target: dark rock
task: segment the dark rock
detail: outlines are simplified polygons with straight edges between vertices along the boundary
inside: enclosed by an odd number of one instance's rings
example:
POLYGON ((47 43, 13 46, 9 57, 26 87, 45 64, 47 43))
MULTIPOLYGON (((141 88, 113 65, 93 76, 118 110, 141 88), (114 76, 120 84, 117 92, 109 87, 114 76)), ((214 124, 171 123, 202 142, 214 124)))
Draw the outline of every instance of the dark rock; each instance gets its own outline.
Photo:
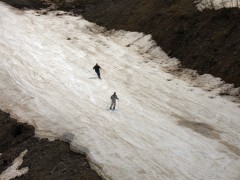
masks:
POLYGON ((26 124, 19 123, 15 120, 10 117, 9 114, 0 111, 0 151, 2 154, 0 157, 0 173, 7 169, 11 165, 15 158, 17 158, 23 150, 28 150, 27 154, 24 157, 23 163, 20 168, 23 167, 28 167, 29 169, 28 173, 20 177, 14 178, 17 179, 60 179, 88 179, 99 180, 101 179, 90 167, 86 159, 86 156, 82 154, 73 152, 70 149, 68 143, 57 140, 51 142, 46 139, 39 139, 34 136, 34 128, 26 124), (72 171, 73 168, 76 171, 72 171))

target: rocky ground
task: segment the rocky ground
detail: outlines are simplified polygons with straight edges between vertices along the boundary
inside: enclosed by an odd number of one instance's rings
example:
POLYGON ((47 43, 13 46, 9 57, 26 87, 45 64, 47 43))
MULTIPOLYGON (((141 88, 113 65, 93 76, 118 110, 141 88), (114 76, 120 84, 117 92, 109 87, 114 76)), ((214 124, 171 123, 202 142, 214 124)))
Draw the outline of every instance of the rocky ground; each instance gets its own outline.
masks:
POLYGON ((48 4, 47 6, 46 2, 39 0, 1 0, 1 1, 6 3, 17 8, 23 9, 21 8, 34 9, 39 9, 48 7, 48 4))
POLYGON ((28 167, 29 169, 28 173, 15 179, 62 179, 74 180, 78 179, 85 180, 91 179, 92 180, 100 180, 101 178, 90 167, 86 159, 85 155, 71 151, 68 143, 57 140, 50 142, 46 139, 41 139, 34 137, 34 128, 26 124, 19 123, 15 120, 10 117, 10 115, 4 112, 0 111, 0 135, 1 139, 0 144, 0 151, 2 154, 0 157, 0 174, 10 166, 15 158, 17 158, 23 150, 28 150, 27 154, 23 157, 23 163, 19 169, 22 167, 28 167))

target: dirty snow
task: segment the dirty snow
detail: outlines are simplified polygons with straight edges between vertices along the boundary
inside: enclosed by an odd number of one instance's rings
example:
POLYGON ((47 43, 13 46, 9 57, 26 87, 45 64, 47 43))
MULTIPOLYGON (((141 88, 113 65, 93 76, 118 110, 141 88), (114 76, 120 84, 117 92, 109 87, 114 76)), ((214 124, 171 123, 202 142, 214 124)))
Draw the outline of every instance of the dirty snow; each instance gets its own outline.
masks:
POLYGON ((9 180, 27 173, 28 171, 28 167, 25 167, 18 170, 18 169, 21 165, 23 162, 23 157, 27 152, 27 150, 23 151, 13 162, 13 164, 0 174, 0 180, 9 180))
POLYGON ((196 0, 195 2, 198 9, 198 10, 202 11, 204 9, 215 9, 215 10, 223 8, 231 8, 238 7, 239 9, 240 5, 240 0, 196 0))
MULTIPOLYGON (((86 21, 82 18, 66 15, 56 16, 57 12, 51 12, 43 16, 41 12, 29 11, 22 12, 0 3, 0 55, 1 59, 0 70, 0 108, 5 111, 10 112, 12 116, 22 122, 26 122, 36 127, 36 135, 51 139, 58 138, 68 141, 73 149, 86 152, 93 168, 106 179, 207 179, 238 179, 240 175, 240 121, 239 123, 240 109, 237 104, 219 96, 215 91, 206 91, 202 88, 196 87, 182 77, 178 78, 169 72, 178 67, 178 59, 170 58, 152 41, 151 36, 140 33, 117 31, 106 32, 104 29, 86 21), (117 112, 109 111, 110 97, 115 90, 119 98, 117 112), (99 80, 92 69, 96 62, 102 67, 102 80, 99 80)), ((217 87, 222 87, 222 81, 219 81, 217 87)))

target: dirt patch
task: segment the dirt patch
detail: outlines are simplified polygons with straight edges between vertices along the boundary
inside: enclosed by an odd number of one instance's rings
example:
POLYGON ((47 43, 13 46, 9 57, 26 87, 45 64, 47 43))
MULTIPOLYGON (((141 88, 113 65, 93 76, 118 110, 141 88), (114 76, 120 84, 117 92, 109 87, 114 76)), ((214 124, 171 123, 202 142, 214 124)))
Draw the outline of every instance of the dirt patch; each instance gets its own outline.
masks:
POLYGON ((10 117, 9 114, 0 111, 0 153, 3 153, 0 157, 0 174, 10 166, 15 158, 17 158, 22 151, 27 150, 29 151, 26 154, 23 159, 23 163, 20 168, 23 167, 28 167, 29 169, 28 173, 22 176, 14 179, 78 179, 84 179, 99 180, 101 179, 96 172, 91 169, 85 155, 78 153, 72 152, 69 147, 68 143, 57 140, 50 142, 46 139, 39 139, 34 137, 34 128, 26 124, 19 123, 15 120, 10 117))
POLYGON ((222 141, 220 142, 228 148, 228 150, 229 150, 235 154, 236 155, 240 157, 240 148, 239 148, 236 146, 224 141, 222 141))
POLYGON ((22 8, 37 9, 46 8, 48 5, 41 0, 1 0, 1 1, 6 3, 14 7, 22 9, 22 8))
POLYGON ((213 139, 220 139, 220 136, 218 131, 214 129, 211 125, 199 122, 188 121, 186 120, 180 120, 182 121, 178 121, 178 125, 183 126, 189 128, 198 133, 208 138, 213 139))
POLYGON ((199 122, 196 122, 184 120, 183 121, 182 117, 180 121, 178 121, 178 125, 188 128, 189 128, 194 131, 208 138, 213 139, 219 140, 220 143, 224 145, 227 149, 233 153, 238 156, 240 156, 240 148, 225 141, 221 140, 220 135, 221 132, 214 129, 211 125, 199 122))

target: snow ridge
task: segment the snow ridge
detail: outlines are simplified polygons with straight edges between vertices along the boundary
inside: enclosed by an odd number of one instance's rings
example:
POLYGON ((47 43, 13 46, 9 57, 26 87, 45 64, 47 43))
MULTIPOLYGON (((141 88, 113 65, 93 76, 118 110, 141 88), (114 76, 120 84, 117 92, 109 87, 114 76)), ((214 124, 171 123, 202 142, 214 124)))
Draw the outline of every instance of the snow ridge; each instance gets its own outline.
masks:
POLYGON ((22 152, 13 162, 12 166, 9 167, 4 171, 0 174, 0 179, 3 180, 9 180, 14 178, 17 177, 21 176, 27 173, 29 169, 28 168, 28 167, 21 168, 19 171, 18 169, 21 165, 23 162, 23 157, 27 152, 27 150, 26 150, 22 152))

